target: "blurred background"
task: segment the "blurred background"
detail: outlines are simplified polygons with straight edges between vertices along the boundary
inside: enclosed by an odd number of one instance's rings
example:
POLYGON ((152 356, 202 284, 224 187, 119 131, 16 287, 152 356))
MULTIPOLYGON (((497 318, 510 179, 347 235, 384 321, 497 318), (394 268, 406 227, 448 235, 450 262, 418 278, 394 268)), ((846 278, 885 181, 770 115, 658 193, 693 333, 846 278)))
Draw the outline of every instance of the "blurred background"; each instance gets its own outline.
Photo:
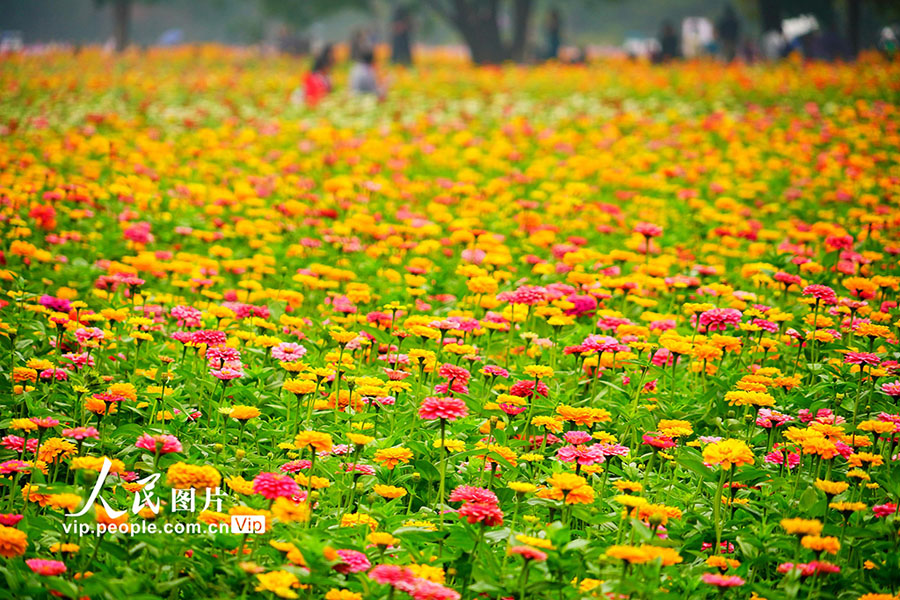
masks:
POLYGON ((0 50, 38 49, 47 44, 105 45, 112 49, 209 42, 260 47, 299 55, 313 53, 325 43, 364 44, 397 54, 394 62, 408 62, 414 54, 437 47, 469 57, 477 63, 536 62, 548 59, 578 61, 606 55, 621 54, 661 59, 715 55, 728 59, 774 59, 796 50, 812 58, 831 60, 854 58, 861 49, 875 48, 894 53, 900 17, 900 0, 737 0, 730 3, 719 0, 423 0, 415 1, 365 0, 0 0, 0 50))

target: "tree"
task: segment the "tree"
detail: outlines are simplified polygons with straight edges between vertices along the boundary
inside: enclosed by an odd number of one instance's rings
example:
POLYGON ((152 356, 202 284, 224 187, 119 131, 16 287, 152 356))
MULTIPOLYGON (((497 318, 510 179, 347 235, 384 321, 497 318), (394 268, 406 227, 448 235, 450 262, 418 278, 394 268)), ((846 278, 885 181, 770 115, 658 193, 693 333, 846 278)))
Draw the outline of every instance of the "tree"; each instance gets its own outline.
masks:
POLYGON ((94 0, 97 5, 104 5, 109 4, 112 6, 113 26, 113 35, 116 52, 123 52, 127 47, 130 40, 130 28, 133 4, 132 0, 94 0))
MULTIPOLYGON (((424 5, 442 17, 452 27, 457 30, 469 49, 473 61, 477 64, 497 64, 507 60, 524 61, 526 57, 528 34, 533 14, 534 0, 426 0, 424 5), (512 14, 512 37, 508 42, 503 39, 499 22, 501 14, 512 14)), ((365 0, 261 0, 261 5, 265 13, 299 27, 307 26, 317 17, 344 9, 371 10, 371 4, 365 0)))
POLYGON ((512 40, 508 45, 502 40, 498 18, 505 3, 500 0, 427 0, 427 4, 450 24, 458 30, 469 48, 472 59, 476 64, 496 64, 510 59, 520 61, 525 59, 527 41, 532 13, 532 0, 512 0, 513 24, 512 40))

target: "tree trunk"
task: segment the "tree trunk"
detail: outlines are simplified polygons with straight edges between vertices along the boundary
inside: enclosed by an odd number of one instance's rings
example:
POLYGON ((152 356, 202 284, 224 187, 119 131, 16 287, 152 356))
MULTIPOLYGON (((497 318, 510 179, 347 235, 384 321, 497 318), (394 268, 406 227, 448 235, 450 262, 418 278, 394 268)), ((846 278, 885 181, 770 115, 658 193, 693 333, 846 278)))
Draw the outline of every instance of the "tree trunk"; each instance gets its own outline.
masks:
POLYGON ((758 0, 758 6, 762 30, 763 32, 774 31, 781 32, 781 9, 779 5, 779 0, 758 0))
POLYGON ((514 27, 512 44, 510 50, 510 55, 512 59, 520 63, 525 61, 526 57, 529 28, 532 6, 532 0, 515 0, 513 23, 514 27))
POLYGON ((131 18, 132 0, 114 0, 112 4, 113 16, 114 21, 113 26, 113 32, 116 52, 121 52, 126 49, 129 43, 130 23, 131 18))
POLYGON ((851 56, 854 60, 858 55, 860 44, 860 22, 861 4, 860 0, 847 0, 847 37, 850 47, 851 56))
POLYGON ((488 2, 477 1, 469 7, 465 14, 461 15, 467 31, 463 31, 463 35, 467 40, 473 60, 476 64, 482 65, 489 64, 499 64, 506 58, 504 48, 500 36, 497 14, 498 0, 492 0, 488 2))
MULTIPOLYGON (((497 17, 498 13, 499 0, 454 0, 449 6, 438 0, 427 0, 428 5, 459 31, 469 49, 472 61, 478 65, 499 64, 510 57, 502 41, 497 17)), ((525 0, 530 4, 531 0, 525 0)))

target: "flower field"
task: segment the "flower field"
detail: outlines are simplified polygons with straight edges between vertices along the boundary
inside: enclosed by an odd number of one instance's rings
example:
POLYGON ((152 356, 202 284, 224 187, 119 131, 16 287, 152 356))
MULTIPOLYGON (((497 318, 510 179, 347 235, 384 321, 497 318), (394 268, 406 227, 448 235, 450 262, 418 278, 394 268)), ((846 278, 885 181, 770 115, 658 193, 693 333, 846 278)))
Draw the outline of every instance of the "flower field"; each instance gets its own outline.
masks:
POLYGON ((0 65, 0 341, 0 589, 0 598, 287 598, 342 600, 801 598, 888 600, 900 593, 900 306, 900 67, 870 56, 854 65, 784 64, 747 67, 692 62, 664 67, 613 61, 591 66, 478 69, 435 56, 413 71, 396 71, 385 103, 332 94, 312 111, 289 102, 304 73, 297 61, 206 46, 109 57, 96 51, 6 57, 0 65))

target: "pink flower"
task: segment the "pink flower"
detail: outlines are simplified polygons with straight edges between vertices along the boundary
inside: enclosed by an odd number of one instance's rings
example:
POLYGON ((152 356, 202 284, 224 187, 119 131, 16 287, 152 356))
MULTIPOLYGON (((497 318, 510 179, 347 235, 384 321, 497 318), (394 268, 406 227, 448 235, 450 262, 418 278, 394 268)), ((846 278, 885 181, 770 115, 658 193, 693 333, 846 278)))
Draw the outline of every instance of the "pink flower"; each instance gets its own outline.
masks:
MULTIPOLYGON (((770 464, 781 465, 784 463, 784 454, 780 451, 775 451, 766 455, 764 461, 770 464)), ((796 453, 788 453, 788 469, 792 469, 800 464, 800 455, 796 453)))
POLYGON ((417 579, 411 570, 407 568, 394 565, 378 565, 368 572, 368 577, 378 583, 390 585, 396 589, 407 592, 411 592, 415 587, 417 579))
POLYGON ((444 363, 440 368, 438 374, 442 377, 448 380, 455 380, 465 384, 470 380, 471 374, 467 369, 448 363, 444 363))
POLYGON ((522 556, 526 561, 531 560, 535 560, 539 562, 542 562, 546 560, 548 555, 546 553, 528 546, 516 546, 509 549, 509 554, 516 554, 522 556))
POLYGON ((487 526, 495 526, 502 525, 503 521, 503 512, 497 505, 492 503, 466 502, 458 511, 459 516, 465 518, 470 524, 479 523, 483 523, 487 526))
POLYGON ((509 378, 509 372, 505 369, 501 367, 494 365, 488 365, 482 368, 482 370, 485 374, 494 377, 509 378))
POLYGON ((815 284, 804 287, 802 291, 802 295, 815 297, 818 301, 824 304, 833 304, 837 302, 837 295, 833 289, 824 285, 815 284))
POLYGON ((663 232, 663 228, 655 224, 646 222, 640 222, 634 227, 633 231, 647 238, 652 238, 661 236, 663 232))
MULTIPOLYGON (((520 397, 533 397, 535 389, 535 384, 534 380, 525 380, 523 381, 518 381, 510 387, 509 392, 512 395, 520 397)), ((548 386, 543 381, 538 381, 537 386, 537 393, 542 396, 547 397, 549 390, 548 386)))
POLYGON ((300 492, 299 486, 294 479, 287 475, 268 472, 262 472, 253 481, 253 491, 267 499, 273 500, 279 497, 290 497, 296 495, 300 492))
POLYGON ((217 346, 224 345, 227 339, 225 332, 216 330, 199 330, 192 333, 191 342, 196 345, 205 344, 209 346, 217 346))
POLYGON ((26 440, 22 437, 14 435, 8 435, 0 439, 0 445, 9 450, 12 450, 18 453, 22 453, 23 447, 27 446, 27 451, 31 454, 37 450, 38 442, 38 438, 33 438, 26 440))
POLYGON ((886 517, 890 515, 898 512, 898 505, 894 503, 888 503, 873 506, 873 511, 876 516, 882 518, 886 517))
POLYGON ((34 573, 45 576, 50 576, 59 575, 67 571, 66 565, 62 562, 57 560, 33 559, 29 559, 25 561, 28 566, 34 573))
POLYGON ((41 428, 48 429, 57 426, 60 422, 56 419, 48 417, 33 417, 29 419, 41 428))
POLYGON ((411 596, 414 600, 460 600, 460 594, 451 589, 444 586, 444 585, 421 578, 415 578, 415 586, 413 590, 409 592, 411 596))
POLYGON ((138 438, 135 446, 139 448, 145 449, 160 455, 179 452, 183 450, 182 445, 176 436, 164 434, 153 435, 144 434, 138 438))
POLYGON ((725 331, 729 326, 736 327, 740 324, 742 318, 742 314, 739 310, 728 308, 716 308, 701 313, 698 323, 709 331, 725 331))
POLYGON ((492 503, 496 504, 498 501, 497 496, 491 491, 487 489, 468 485, 461 485, 453 490, 449 497, 449 502, 465 502, 488 503, 492 503))
POLYGON ((643 444, 649 445, 656 449, 662 449, 674 447, 676 443, 673 439, 656 432, 650 432, 642 436, 643 444))
POLYGON ((765 428, 777 427, 793 420, 793 417, 789 416, 767 408, 760 408, 756 421, 756 425, 765 428))
POLYGON ((729 576, 713 573, 704 573, 701 577, 703 582, 711 585, 724 588, 740 586, 744 584, 744 580, 740 577, 735 575, 729 576))
POLYGON ((544 300, 546 293, 545 289, 541 287, 524 285, 516 289, 508 300, 513 304, 520 304, 531 305, 536 304, 544 300))
POLYGON ((209 371, 211 375, 223 381, 228 381, 242 377, 245 375, 240 364, 236 367, 228 365, 224 365, 221 369, 213 369, 209 371))
POLYGON ((360 552, 348 549, 340 549, 336 551, 342 562, 332 567, 337 571, 344 574, 351 573, 355 573, 367 570, 372 566, 366 555, 360 552))
POLYGON ((623 345, 616 339, 612 337, 600 335, 590 335, 582 342, 582 346, 586 349, 595 351, 599 353, 614 353, 628 351, 627 347, 623 345))
POLYGON ((524 412, 528 409, 523 406, 519 406, 511 404, 505 403, 500 403, 499 408, 508 415, 515 416, 524 412))
POLYGON ((7 475, 5 474, 27 472, 31 468, 30 463, 16 459, 13 459, 0 463, 0 474, 7 475))
POLYGON ((302 470, 309 469, 311 465, 311 461, 306 459, 301 459, 297 460, 291 461, 280 466, 278 469, 285 473, 296 473, 302 470))
POLYGON ((284 342, 272 348, 271 351, 273 358, 282 362, 295 362, 300 360, 307 352, 305 347, 296 343, 284 342))
POLYGON ((846 352, 844 363, 847 364, 864 365, 874 366, 880 364, 880 359, 875 353, 851 352, 846 352))
POLYGON ((174 306, 170 311, 170 315, 177 319, 177 326, 199 327, 201 323, 202 312, 198 309, 193 307, 182 305, 174 306))
POLYGON ((590 441, 591 441, 592 437, 589 433, 581 431, 570 431, 563 434, 564 439, 570 444, 578 445, 585 444, 590 441))
POLYGON ((435 420, 439 419, 452 421, 467 415, 467 408, 465 402, 461 399, 450 397, 426 397, 423 401, 419 409, 419 416, 424 419, 429 420, 435 420))
POLYGON ((900 397, 900 381, 896 381, 892 382, 887 382, 881 385, 881 389, 884 393, 894 398, 900 397))
POLYGON ((241 354, 238 349, 222 346, 208 349, 205 356, 207 363, 210 368, 221 368, 227 365, 234 367, 240 366, 241 358, 241 354))
POLYGON ((344 463, 344 471, 350 473, 358 473, 362 475, 375 475, 375 470, 373 466, 356 463, 344 463))
POLYGON ((100 439, 100 433, 96 427, 76 427, 72 429, 63 429, 62 433, 64 437, 69 437, 75 440, 83 440, 89 438, 100 439))
POLYGON ((23 515, 19 514, 11 513, 5 514, 0 512, 0 524, 9 527, 14 527, 23 519, 23 515))

